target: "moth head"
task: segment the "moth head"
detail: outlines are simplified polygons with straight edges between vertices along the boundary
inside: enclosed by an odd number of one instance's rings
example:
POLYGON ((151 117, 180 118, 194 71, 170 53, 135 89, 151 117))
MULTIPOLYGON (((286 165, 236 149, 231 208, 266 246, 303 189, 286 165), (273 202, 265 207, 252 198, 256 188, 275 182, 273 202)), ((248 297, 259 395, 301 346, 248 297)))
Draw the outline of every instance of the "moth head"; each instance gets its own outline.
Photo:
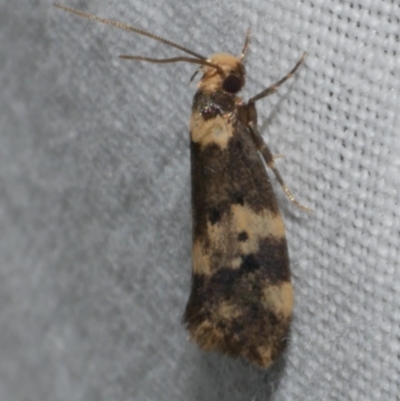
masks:
POLYGON ((203 73, 203 75, 198 85, 201 90, 208 92, 223 91, 232 94, 238 93, 243 87, 245 83, 245 69, 242 63, 241 57, 236 57, 229 54, 219 53, 213 55, 207 59, 207 65, 202 65, 201 69, 203 73))

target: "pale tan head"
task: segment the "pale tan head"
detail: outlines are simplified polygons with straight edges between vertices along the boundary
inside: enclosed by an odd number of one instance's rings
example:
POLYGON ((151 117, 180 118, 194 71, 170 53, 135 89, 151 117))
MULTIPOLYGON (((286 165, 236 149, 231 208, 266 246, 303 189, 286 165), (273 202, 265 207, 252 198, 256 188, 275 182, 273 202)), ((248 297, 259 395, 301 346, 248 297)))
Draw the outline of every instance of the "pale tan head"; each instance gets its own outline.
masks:
POLYGON ((230 54, 218 53, 206 59, 211 65, 203 65, 201 68, 203 75, 198 85, 199 89, 205 92, 225 91, 234 94, 239 92, 243 87, 245 83, 245 69, 242 63, 242 57, 236 57, 230 54), (213 67, 213 65, 218 66, 219 69, 213 67))

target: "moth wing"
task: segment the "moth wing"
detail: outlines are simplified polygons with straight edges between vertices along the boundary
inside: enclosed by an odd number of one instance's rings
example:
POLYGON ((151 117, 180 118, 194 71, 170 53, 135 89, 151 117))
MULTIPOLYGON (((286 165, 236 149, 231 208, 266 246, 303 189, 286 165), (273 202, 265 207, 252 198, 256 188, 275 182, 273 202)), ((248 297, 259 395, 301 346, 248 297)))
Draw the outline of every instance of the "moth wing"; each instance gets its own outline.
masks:
POLYGON ((191 292, 184 316, 184 321, 192 339, 203 349, 214 350, 233 356, 242 356, 262 367, 267 367, 278 357, 284 345, 292 314, 293 296, 284 226, 267 173, 246 125, 240 121, 219 115, 213 119, 202 122, 196 114, 197 123, 192 125, 191 139, 193 228, 193 271, 191 292))

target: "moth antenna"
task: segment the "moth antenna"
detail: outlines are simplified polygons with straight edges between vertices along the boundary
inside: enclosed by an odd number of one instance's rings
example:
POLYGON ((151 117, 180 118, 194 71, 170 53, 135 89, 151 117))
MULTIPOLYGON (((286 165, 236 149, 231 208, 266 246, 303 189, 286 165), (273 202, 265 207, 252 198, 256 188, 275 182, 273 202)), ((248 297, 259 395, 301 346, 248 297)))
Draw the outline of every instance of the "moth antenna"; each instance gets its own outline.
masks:
POLYGON ((250 39, 250 35, 251 31, 250 27, 249 27, 246 32, 245 40, 241 53, 240 57, 239 57, 241 62, 245 58, 249 45, 250 39))
POLYGON ((206 57, 199 54, 176 43, 149 32, 143 29, 134 27, 130 25, 124 23, 109 19, 102 18, 95 15, 85 13, 85 12, 62 5, 58 3, 54 3, 53 5, 58 8, 65 11, 78 16, 92 20, 100 22, 104 24, 109 25, 128 31, 136 33, 140 35, 145 36, 170 46, 176 48, 201 60, 206 60, 206 57))
MULTIPOLYGON (((160 59, 131 55, 120 55, 119 58, 123 59, 143 61, 155 63, 169 63, 182 62, 180 61, 209 66, 214 68, 223 76, 225 75, 223 69, 218 65, 211 63, 206 60, 201 60, 196 58, 184 57, 179 57, 160 59)), ((196 71, 196 75, 197 73, 199 71, 196 71)), ((195 77, 193 76, 191 80, 195 77)))

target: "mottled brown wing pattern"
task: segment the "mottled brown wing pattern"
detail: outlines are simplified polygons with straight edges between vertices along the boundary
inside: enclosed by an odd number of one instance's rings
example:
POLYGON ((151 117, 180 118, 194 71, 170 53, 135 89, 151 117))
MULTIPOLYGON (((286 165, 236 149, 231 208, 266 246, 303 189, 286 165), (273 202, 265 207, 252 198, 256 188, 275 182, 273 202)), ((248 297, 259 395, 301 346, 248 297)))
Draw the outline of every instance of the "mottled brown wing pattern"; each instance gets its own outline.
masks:
POLYGON ((184 316, 184 321, 192 339, 204 350, 216 350, 234 357, 241 356, 262 367, 266 367, 276 360, 284 346, 291 318, 293 299, 287 248, 284 226, 268 176, 255 144, 251 137, 247 124, 238 113, 238 98, 234 95, 221 92, 204 93, 201 89, 195 96, 191 124, 192 205, 193 209, 193 272, 191 293, 184 316))

